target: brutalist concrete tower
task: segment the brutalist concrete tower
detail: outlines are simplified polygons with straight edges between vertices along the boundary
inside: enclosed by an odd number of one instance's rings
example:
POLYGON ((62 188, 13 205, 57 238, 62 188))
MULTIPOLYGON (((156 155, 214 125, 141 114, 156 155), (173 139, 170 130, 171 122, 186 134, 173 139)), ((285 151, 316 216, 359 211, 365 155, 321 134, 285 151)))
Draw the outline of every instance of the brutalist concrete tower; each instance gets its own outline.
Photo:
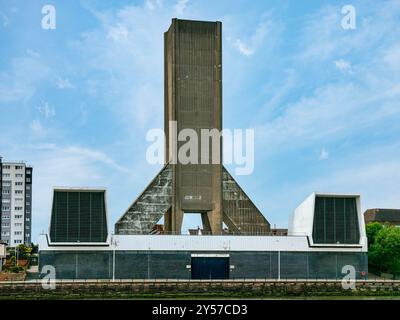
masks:
MULTIPOLYGON (((171 26, 165 35, 165 130, 167 138, 166 153, 166 162, 171 162, 176 152, 170 135, 173 131, 171 127, 172 121, 176 121, 177 133, 186 128, 194 129, 199 137, 201 137, 200 129, 213 129, 222 130, 222 75, 221 22, 206 22, 181 20, 173 19, 171 26)), ((212 164, 212 152, 209 152, 208 161, 204 161, 198 152, 198 164, 184 164, 178 163, 172 166, 172 210, 166 215, 165 226, 166 230, 180 231, 184 212, 201 212, 204 230, 217 235, 222 229, 222 163, 220 155, 218 163, 212 164), (210 164, 201 164, 206 162, 210 164)), ((184 142, 177 142, 177 150, 182 146, 184 142)))
POLYGON ((184 129, 190 129, 197 134, 199 147, 203 145, 201 129, 222 131, 222 51, 221 22, 194 21, 173 19, 170 28, 164 35, 164 48, 165 64, 164 68, 165 98, 165 127, 166 141, 165 166, 150 184, 128 209, 115 225, 116 234, 150 233, 155 224, 163 215, 166 234, 180 233, 184 213, 201 213, 204 233, 213 234, 222 234, 223 221, 228 227, 231 234, 265 234, 271 229, 268 222, 222 165, 222 142, 220 136, 216 139, 207 136, 209 152, 206 157, 199 151, 195 162, 183 163, 177 159, 178 151, 187 142, 178 140, 176 135, 184 129))

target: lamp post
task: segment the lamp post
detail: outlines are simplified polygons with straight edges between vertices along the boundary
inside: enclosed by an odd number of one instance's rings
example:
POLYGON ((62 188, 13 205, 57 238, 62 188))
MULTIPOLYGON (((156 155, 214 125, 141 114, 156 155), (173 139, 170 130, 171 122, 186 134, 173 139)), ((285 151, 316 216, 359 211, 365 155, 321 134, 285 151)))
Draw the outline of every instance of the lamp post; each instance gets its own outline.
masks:
POLYGON ((15 266, 18 266, 18 246, 16 246, 15 249, 15 266))
POLYGON ((116 248, 118 244, 118 241, 114 239, 114 235, 112 235, 111 240, 111 244, 113 247, 113 273, 112 280, 115 281, 115 258, 116 248))

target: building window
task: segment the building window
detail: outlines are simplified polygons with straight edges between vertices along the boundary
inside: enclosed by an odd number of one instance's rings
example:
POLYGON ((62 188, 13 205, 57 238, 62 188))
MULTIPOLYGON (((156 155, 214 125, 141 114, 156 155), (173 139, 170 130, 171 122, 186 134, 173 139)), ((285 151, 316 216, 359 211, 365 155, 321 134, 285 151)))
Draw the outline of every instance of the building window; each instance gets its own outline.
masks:
POLYGON ((8 223, 2 223, 2 227, 8 227, 11 225, 8 223))
POLYGON ((2 236, 8 236, 11 234, 7 231, 3 231, 1 232, 2 236))
POLYGON ((27 223, 29 220, 30 222, 30 218, 26 218, 27 223))
POLYGON ((10 211, 11 209, 11 207, 9 206, 2 206, 2 211, 10 211))
POLYGON ((10 174, 8 173, 3 173, 3 178, 10 178, 10 174))
POLYGON ((22 242, 22 240, 14 240, 14 243, 17 244, 23 243, 22 242))
POLYGON ((9 199, 2 199, 2 203, 9 203, 12 201, 9 199))
POLYGON ((15 215, 14 217, 17 219, 21 219, 22 217, 22 215, 15 215))
POLYGON ((15 230, 14 235, 22 235, 22 232, 20 231, 16 231, 15 230))
POLYGON ((15 207, 13 208, 17 211, 20 211, 24 208, 22 207, 21 207, 17 206, 19 207, 15 207))
POLYGON ((15 169, 18 170, 24 169, 23 168, 23 166, 15 166, 15 169))
POLYGON ((6 195, 10 194, 10 190, 7 190, 3 189, 2 194, 5 194, 6 195))
POLYGON ((22 186, 23 184, 23 182, 15 182, 15 186, 22 186))
POLYGON ((23 191, 21 190, 15 190, 15 194, 23 194, 23 191))
POLYGON ((26 188, 26 190, 30 190, 31 189, 30 185, 27 185, 26 188))
POLYGON ((26 178, 26 182, 31 182, 31 178, 26 178))
POLYGON ((10 169, 10 165, 3 165, 3 169, 10 169))
POLYGON ((11 181, 3 181, 2 183, 4 187, 12 186, 11 185, 11 181))
POLYGON ((16 176, 14 177, 19 178, 23 178, 23 174, 19 173, 18 173, 14 175, 16 176))
POLYGON ((6 215, 3 215, 2 219, 7 220, 5 219, 10 219, 10 216, 6 215))
POLYGON ((31 174, 31 170, 29 168, 27 171, 26 169, 26 174, 31 174))
POLYGON ((14 224, 17 228, 18 227, 22 226, 22 223, 16 223, 14 224))

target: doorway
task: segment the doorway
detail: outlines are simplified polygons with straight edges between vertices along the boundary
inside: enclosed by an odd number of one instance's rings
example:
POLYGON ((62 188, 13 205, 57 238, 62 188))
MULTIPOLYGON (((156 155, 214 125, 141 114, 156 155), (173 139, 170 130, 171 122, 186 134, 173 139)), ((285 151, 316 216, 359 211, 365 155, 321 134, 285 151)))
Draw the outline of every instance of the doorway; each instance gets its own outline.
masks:
POLYGON ((203 256, 200 255, 196 256, 192 256, 191 261, 191 279, 229 279, 229 256, 227 255, 217 256, 219 255, 205 255, 203 256))

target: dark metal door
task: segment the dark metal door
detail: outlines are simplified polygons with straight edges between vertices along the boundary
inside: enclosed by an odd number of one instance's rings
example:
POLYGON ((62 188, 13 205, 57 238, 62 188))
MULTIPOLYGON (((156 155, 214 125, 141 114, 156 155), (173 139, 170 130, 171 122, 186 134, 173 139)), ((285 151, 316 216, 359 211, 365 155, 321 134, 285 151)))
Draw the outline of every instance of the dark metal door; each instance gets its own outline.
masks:
POLYGON ((191 264, 191 275, 192 279, 229 279, 229 257, 192 257, 191 264))

